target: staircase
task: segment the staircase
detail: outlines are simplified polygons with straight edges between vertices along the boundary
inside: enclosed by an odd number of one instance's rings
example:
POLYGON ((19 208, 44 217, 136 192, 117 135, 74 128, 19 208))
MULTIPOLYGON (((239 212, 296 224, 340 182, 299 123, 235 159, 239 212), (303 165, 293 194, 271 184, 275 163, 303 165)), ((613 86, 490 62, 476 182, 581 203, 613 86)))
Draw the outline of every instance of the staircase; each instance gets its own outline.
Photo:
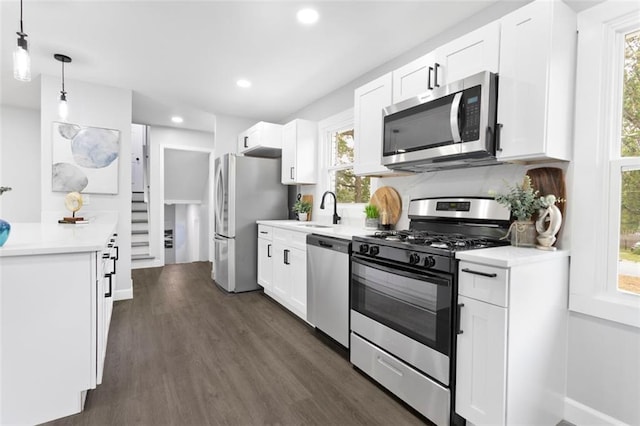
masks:
POLYGON ((150 255, 149 232, 149 220, 148 203, 145 202, 143 192, 132 192, 132 202, 131 206, 132 218, 131 220, 132 224, 131 257, 133 269, 148 267, 149 261, 152 261, 155 257, 150 255))

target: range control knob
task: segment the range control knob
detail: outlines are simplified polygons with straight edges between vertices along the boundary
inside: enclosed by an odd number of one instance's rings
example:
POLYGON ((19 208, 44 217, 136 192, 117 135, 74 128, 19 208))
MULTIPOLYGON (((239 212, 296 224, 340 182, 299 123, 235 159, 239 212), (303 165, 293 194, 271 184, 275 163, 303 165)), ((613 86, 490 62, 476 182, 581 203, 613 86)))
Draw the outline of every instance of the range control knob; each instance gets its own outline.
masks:
POLYGON ((369 250, 369 245, 367 244, 361 244, 359 248, 359 252, 362 254, 366 254, 369 250))
POLYGON ((372 246, 369 250, 369 254, 373 256, 376 256, 379 252, 379 247, 375 246, 372 246))
POLYGON ((412 265, 418 264, 420 261, 420 256, 416 253, 411 253, 409 257, 409 263, 412 265))
POLYGON ((435 266, 435 259, 431 256, 427 256, 424 260, 424 266, 428 268, 435 266))

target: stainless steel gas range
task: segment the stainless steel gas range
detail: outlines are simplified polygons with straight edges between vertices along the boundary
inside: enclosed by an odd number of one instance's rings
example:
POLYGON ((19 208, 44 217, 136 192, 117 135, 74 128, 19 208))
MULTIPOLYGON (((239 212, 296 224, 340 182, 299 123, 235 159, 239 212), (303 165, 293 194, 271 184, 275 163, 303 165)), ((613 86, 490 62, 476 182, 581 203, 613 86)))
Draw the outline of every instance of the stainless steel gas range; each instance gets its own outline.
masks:
POLYGON ((444 425, 461 422, 454 414, 455 368, 455 335, 457 327, 457 262, 454 255, 458 251, 492 247, 509 244, 500 238, 505 235, 509 225, 509 210, 489 198, 430 198, 411 200, 408 211, 410 226, 408 230, 382 232, 353 239, 351 286, 351 310, 350 357, 352 364, 381 384, 435 424, 444 425))

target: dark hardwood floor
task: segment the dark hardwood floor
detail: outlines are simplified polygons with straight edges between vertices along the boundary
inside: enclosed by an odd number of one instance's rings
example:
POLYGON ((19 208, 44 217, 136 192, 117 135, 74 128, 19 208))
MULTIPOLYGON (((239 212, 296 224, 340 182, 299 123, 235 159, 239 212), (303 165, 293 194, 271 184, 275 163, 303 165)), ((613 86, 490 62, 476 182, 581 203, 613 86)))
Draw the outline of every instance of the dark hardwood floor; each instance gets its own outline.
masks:
POLYGON ((314 330, 259 292, 230 295, 217 288, 210 278, 211 263, 200 262, 133 271, 134 296, 132 300, 116 302, 109 337, 103 383, 89 393, 83 413, 54 421, 50 425, 295 425, 402 425, 423 424, 423 420, 354 369, 341 353, 323 342, 314 330))

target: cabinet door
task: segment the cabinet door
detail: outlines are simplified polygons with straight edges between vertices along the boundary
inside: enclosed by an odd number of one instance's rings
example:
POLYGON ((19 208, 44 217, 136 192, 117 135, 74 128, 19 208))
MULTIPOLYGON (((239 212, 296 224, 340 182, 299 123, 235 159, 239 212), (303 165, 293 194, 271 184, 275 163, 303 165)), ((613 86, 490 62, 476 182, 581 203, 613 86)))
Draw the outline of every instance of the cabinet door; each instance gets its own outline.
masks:
POLYGON ((296 167, 297 149, 297 129, 296 122, 293 121, 283 126, 282 143, 282 167, 281 180, 282 184, 294 184, 296 181, 296 175, 298 171, 296 167))
POLYGON ((273 245, 271 241, 263 238, 258 238, 258 254, 257 277, 258 284, 262 286, 266 290, 272 291, 273 267, 273 245))
POLYGON ((279 242, 274 241, 273 250, 274 255, 273 262, 273 292, 280 302, 286 302, 289 298, 291 290, 289 266, 287 263, 290 263, 290 254, 291 250, 285 245, 279 242))
POLYGON ((437 49, 434 56, 437 64, 435 67, 438 71, 437 78, 437 83, 441 85, 453 82, 483 71, 499 72, 500 34, 500 23, 496 21, 463 36, 437 49))
POLYGON ((356 89, 354 103, 354 136, 355 140, 354 153, 354 172, 358 175, 379 175, 393 173, 381 163, 383 127, 383 108, 392 104, 392 75, 389 73, 356 89))
POLYGON ((500 160, 521 159, 539 156, 544 150, 547 126, 546 119, 548 88, 547 84, 549 56, 551 49, 551 27, 550 23, 552 2, 533 2, 501 19, 501 47, 498 113, 498 122, 502 124, 501 135, 501 151, 496 155, 500 160))
POLYGON ((470 422, 476 424, 504 425, 506 416, 506 387, 507 309, 459 295, 459 303, 463 304, 459 320, 462 333, 457 335, 456 388, 456 412, 470 422))
POLYGON ((434 60, 435 58, 433 54, 428 54, 413 61, 393 71, 392 76, 393 82, 393 104, 409 98, 423 94, 433 88, 434 80, 434 60))
POLYGON ((306 272, 307 268, 306 261, 306 252, 298 249, 293 249, 290 253, 290 263, 289 267, 291 286, 290 302, 295 313, 303 319, 306 320, 307 316, 307 276, 306 272))

